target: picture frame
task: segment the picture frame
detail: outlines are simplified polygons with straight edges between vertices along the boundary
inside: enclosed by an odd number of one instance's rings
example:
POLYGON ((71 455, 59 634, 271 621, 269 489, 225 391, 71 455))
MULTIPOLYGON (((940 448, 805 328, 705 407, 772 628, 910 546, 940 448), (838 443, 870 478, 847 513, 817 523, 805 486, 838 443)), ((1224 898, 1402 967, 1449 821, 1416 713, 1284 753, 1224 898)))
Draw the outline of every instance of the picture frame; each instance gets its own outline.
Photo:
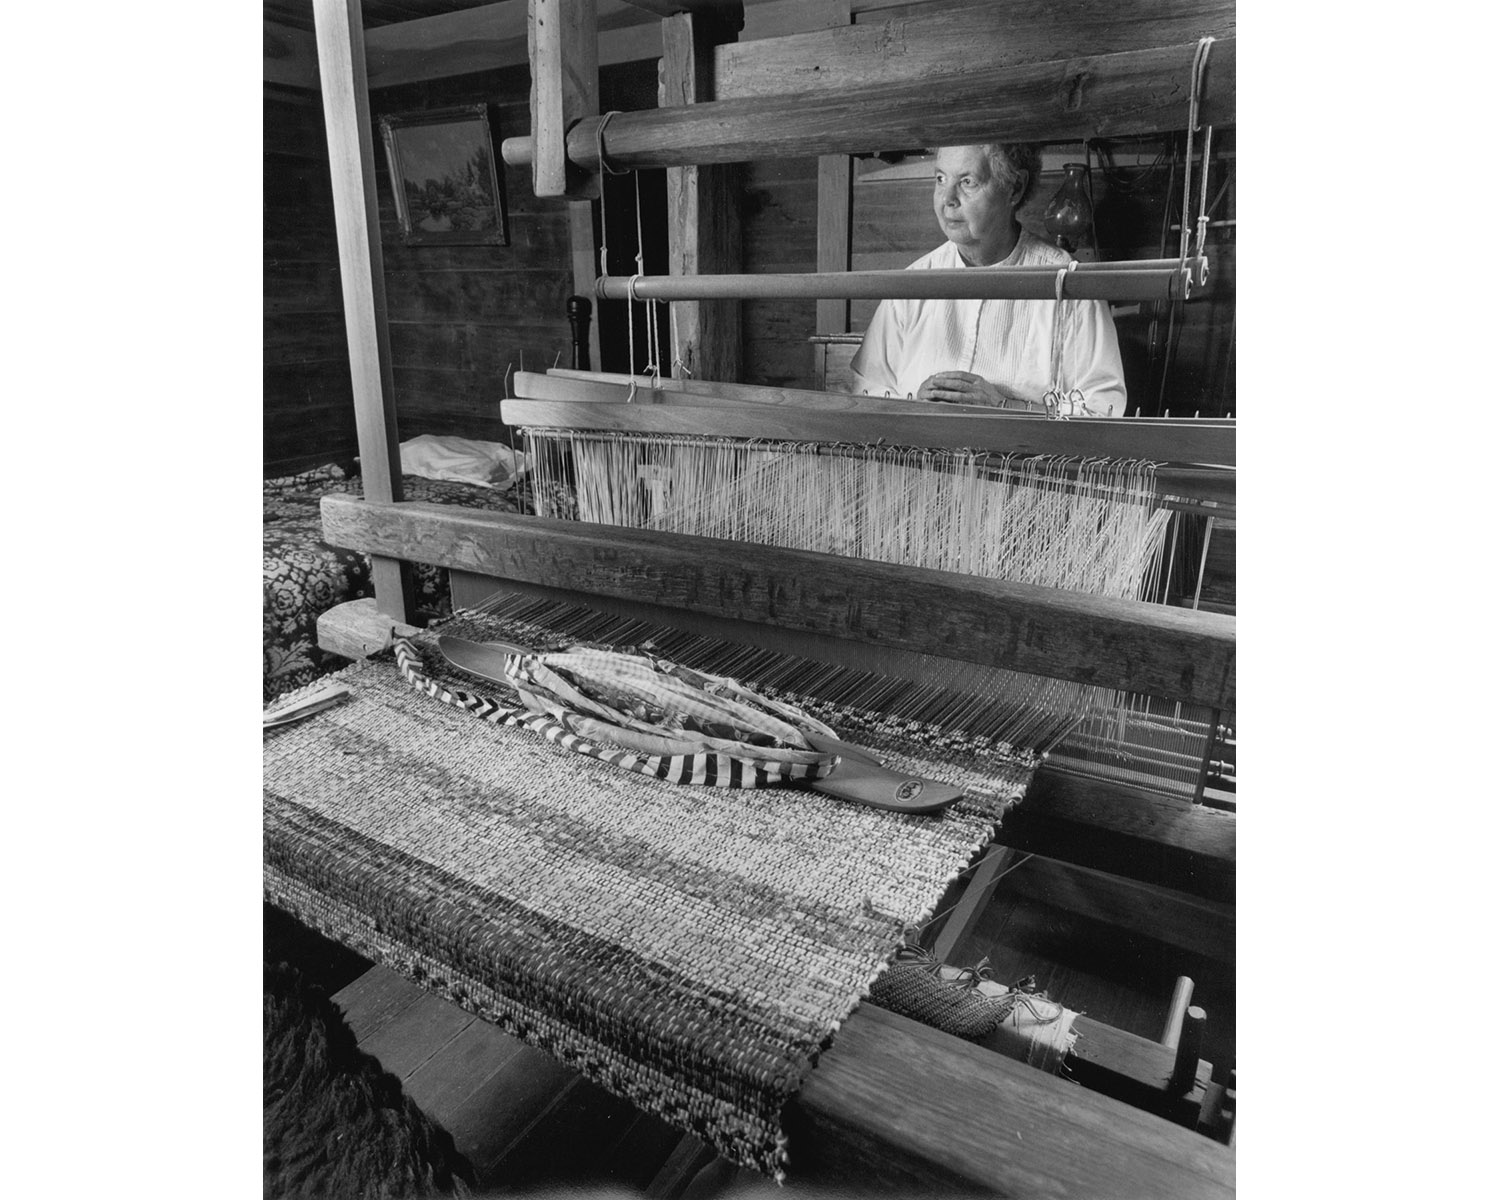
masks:
POLYGON ((510 245, 508 215, 496 123, 489 105, 480 104, 381 117, 380 123, 403 240, 408 245, 510 245))

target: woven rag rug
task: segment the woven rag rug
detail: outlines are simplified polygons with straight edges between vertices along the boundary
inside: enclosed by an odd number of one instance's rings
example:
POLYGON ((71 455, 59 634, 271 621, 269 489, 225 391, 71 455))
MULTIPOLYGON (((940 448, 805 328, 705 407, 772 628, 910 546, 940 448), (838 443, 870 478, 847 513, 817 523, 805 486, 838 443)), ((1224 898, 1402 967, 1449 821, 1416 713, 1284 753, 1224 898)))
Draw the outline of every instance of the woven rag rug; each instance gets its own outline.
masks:
MULTIPOLYGON (((931 916, 946 886, 992 838, 1006 808, 1023 795, 1037 760, 1002 745, 970 746, 913 726, 896 735, 869 714, 820 706, 817 713, 847 737, 880 750, 894 768, 964 786, 966 797, 937 815, 903 814, 850 803, 789 785, 739 789, 666 783, 554 745, 530 729, 490 724, 414 688, 388 654, 358 663, 334 677, 353 691, 349 701, 314 717, 271 730, 264 737, 264 874, 266 899, 304 922, 547 1051, 608 1089, 711 1143, 725 1158, 781 1179, 788 1161, 779 1112, 901 944, 904 929, 931 916)), ((425 673, 444 687, 474 691, 475 681, 448 668, 434 644, 437 631, 477 640, 515 640, 518 632, 497 618, 463 614, 415 639, 425 673)))

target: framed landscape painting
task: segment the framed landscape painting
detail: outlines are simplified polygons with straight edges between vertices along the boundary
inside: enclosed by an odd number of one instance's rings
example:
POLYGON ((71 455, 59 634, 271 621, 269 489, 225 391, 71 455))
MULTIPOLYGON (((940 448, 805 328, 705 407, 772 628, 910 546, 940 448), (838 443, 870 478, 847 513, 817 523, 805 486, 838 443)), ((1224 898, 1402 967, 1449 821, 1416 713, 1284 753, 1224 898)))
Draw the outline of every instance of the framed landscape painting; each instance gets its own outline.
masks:
POLYGON ((496 149, 498 141, 488 105, 476 105, 380 118, 402 234, 407 244, 509 245, 509 235, 503 178, 496 149))

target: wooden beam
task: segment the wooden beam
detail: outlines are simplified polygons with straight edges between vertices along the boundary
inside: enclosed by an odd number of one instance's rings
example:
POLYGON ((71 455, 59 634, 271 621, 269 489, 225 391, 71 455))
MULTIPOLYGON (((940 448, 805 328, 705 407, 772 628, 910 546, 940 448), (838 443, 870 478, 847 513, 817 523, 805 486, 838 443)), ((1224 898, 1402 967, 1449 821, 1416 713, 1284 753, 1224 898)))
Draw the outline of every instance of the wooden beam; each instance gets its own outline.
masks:
POLYGON ((901 298, 1148 301, 1167 300, 1190 294, 1194 279, 1205 279, 1208 268, 1206 255, 1180 260, 1127 260, 1078 264, 1075 269, 1031 266, 1002 266, 980 271, 957 268, 863 270, 851 272, 772 272, 685 277, 649 275, 638 278, 624 275, 600 277, 594 290, 600 298, 676 301, 702 299, 874 299, 901 298))
MULTIPOLYGON (((329 152, 341 278, 364 495, 370 501, 386 502, 402 499, 395 399, 389 340, 371 121, 366 83, 360 0, 312 0, 329 152)), ((398 622, 407 622, 415 604, 410 565, 376 552, 371 564, 378 611, 398 622)))
MULTIPOLYGON (((734 185, 732 166, 690 166, 667 170, 668 233, 671 276, 736 273, 742 269, 738 190, 734 185)), ((731 380, 739 378, 741 358, 741 309, 737 299, 680 302, 675 308, 677 353, 688 375, 731 380)), ((688 12, 662 20, 659 102, 663 108, 710 101, 714 25, 688 12)))
POLYGON ((1073 1028, 1078 1037, 1066 1061, 1066 1074, 1088 1089, 1184 1125, 1194 1125, 1211 1086, 1212 1064, 1198 1059, 1193 1063, 1186 1087, 1174 1095, 1167 1091, 1178 1059, 1177 1050, 1079 1014, 1073 1028))
POLYGON ((318 52, 315 36, 303 30, 282 26, 268 20, 264 24, 264 65, 263 72, 264 82, 284 86, 314 90, 319 89, 318 52))
MULTIPOLYGON (((1159 942, 1217 962, 1233 962, 1235 954, 1236 911, 1234 905, 1207 899, 1184 891, 1063 862, 1036 854, 1007 878, 1007 891, 1159 942)), ((1228 851, 1233 858, 1233 842, 1231 838, 1228 851)), ((1223 827, 1233 830, 1233 821, 1223 827)))
MULTIPOLYGON (((369 86, 374 89, 528 64, 527 10, 514 0, 505 1, 428 17, 375 27, 365 32, 369 86)), ((645 18, 628 25, 638 11, 621 0, 598 0, 598 61, 600 65, 657 58, 661 50, 657 24, 645 18)))
POLYGON ((528 0, 528 43, 532 82, 530 104, 535 157, 532 161, 533 192, 537 197, 598 198, 598 155, 591 167, 580 170, 578 160, 569 156, 566 139, 582 117, 594 117, 597 131, 599 106, 597 16, 593 0, 528 0))
POLYGON ((796 411, 776 406, 694 407, 679 404, 613 403, 584 399, 553 401, 516 399, 502 402, 501 417, 511 427, 589 429, 690 436, 763 437, 789 441, 894 445, 976 450, 1024 455, 1057 454, 1147 459, 1164 463, 1206 463, 1233 466, 1235 429, 1202 422, 1148 424, 1145 419, 1094 419, 1059 421, 993 412, 934 413, 924 402, 912 402, 909 414, 894 412, 816 410, 796 411))
MULTIPOLYGON (((633 403, 707 407, 752 404, 848 412, 883 412, 910 415, 914 410, 911 402, 837 392, 731 383, 706 379, 660 379, 660 388, 653 387, 651 377, 553 368, 545 374, 522 372, 515 375, 513 393, 526 399, 571 401, 585 398, 626 402, 632 380, 638 385, 633 403), (588 392, 583 394, 568 381, 589 383, 588 392)), ((1230 468, 1157 466, 1158 503, 1164 508, 1199 513, 1234 514, 1236 501, 1236 473, 1230 468)), ((950 412, 977 414, 1008 419, 1035 419, 976 407, 951 405, 950 412)), ((1154 428, 1178 427, 1187 422, 1160 418, 1144 418, 1154 428)), ((1222 427, 1231 427, 1233 421, 1221 421, 1222 427)))
POLYGON ((850 1016, 784 1113, 792 1178, 796 1184, 826 1185, 840 1194, 1152 1197, 1156 1200, 1203 1200, 1234 1195, 1234 1157, 1225 1147, 1184 1128, 887 1011, 865 1003, 850 1016))
POLYGON ((1236 816, 1130 784, 1055 769, 1048 763, 1039 770, 1025 799, 1006 815, 1005 840, 1012 847, 1218 902, 1233 904, 1236 897, 1236 816))
POLYGON ((745 39, 770 39, 848 24, 851 18, 849 0, 745 0, 745 22, 741 37, 745 39))
MULTIPOLYGON (((874 152, 988 140, 998 128, 1017 141, 1082 140, 1179 129, 1186 124, 1195 43, 956 74, 840 92, 713 101, 688 108, 622 113, 611 121, 607 132, 610 161, 622 169, 749 161, 820 154, 874 152)), ((1214 43, 1200 112, 1203 123, 1221 125, 1234 122, 1235 40, 1214 43)), ((597 118, 585 118, 567 136, 568 159, 590 170, 597 166, 597 118)), ((502 144, 503 159, 514 166, 532 162, 531 138, 513 136, 502 144)))
POLYGON ((370 88, 378 88, 526 63, 527 59, 527 9, 512 0, 371 28, 364 34, 370 88))
POLYGON ((995 69, 1194 43, 1201 36, 1234 37, 1235 0, 1122 0, 1103 18, 1097 0, 1007 0, 1002 9, 991 0, 973 0, 967 5, 947 4, 892 16, 870 13, 858 24, 725 45, 715 49, 715 92, 717 100, 814 92, 834 93, 899 83, 922 83, 954 72, 955 59, 995 69))
MULTIPOLYGON (((852 214, 852 174, 850 157, 841 154, 820 156, 818 162, 817 193, 817 272, 846 272, 850 269, 852 214)), ((819 334, 843 333, 849 329, 849 302, 846 298, 818 299, 815 330, 819 334)))
POLYGON ((698 14, 732 16, 739 16, 741 7, 739 0, 623 0, 627 5, 664 18, 669 18, 680 14, 693 15, 698 14))
POLYGON ((1019 854, 1008 847, 996 844, 990 847, 975 867, 959 900, 943 923, 931 948, 932 956, 940 963, 949 963, 958 946, 968 934, 989 902, 992 885, 1017 862, 1019 854))
POLYGON ((1232 703, 1235 689, 1234 618, 921 568, 759 545, 750 553, 742 542, 415 503, 377 504, 331 495, 322 500, 324 536, 333 545, 517 581, 623 598, 883 647, 1195 703, 1232 703))

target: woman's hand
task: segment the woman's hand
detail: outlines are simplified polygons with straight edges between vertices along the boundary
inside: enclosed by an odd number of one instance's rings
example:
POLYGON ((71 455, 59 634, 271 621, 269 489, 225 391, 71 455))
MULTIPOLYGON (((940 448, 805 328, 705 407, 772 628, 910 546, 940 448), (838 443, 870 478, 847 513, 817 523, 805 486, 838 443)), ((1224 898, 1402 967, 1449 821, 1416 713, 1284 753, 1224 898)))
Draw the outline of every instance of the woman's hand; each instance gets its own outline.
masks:
POLYGON ((942 371, 932 375, 921 384, 916 399, 927 401, 989 407, 1021 409, 1040 406, 1001 384, 995 383, 971 372, 961 371, 942 371))

